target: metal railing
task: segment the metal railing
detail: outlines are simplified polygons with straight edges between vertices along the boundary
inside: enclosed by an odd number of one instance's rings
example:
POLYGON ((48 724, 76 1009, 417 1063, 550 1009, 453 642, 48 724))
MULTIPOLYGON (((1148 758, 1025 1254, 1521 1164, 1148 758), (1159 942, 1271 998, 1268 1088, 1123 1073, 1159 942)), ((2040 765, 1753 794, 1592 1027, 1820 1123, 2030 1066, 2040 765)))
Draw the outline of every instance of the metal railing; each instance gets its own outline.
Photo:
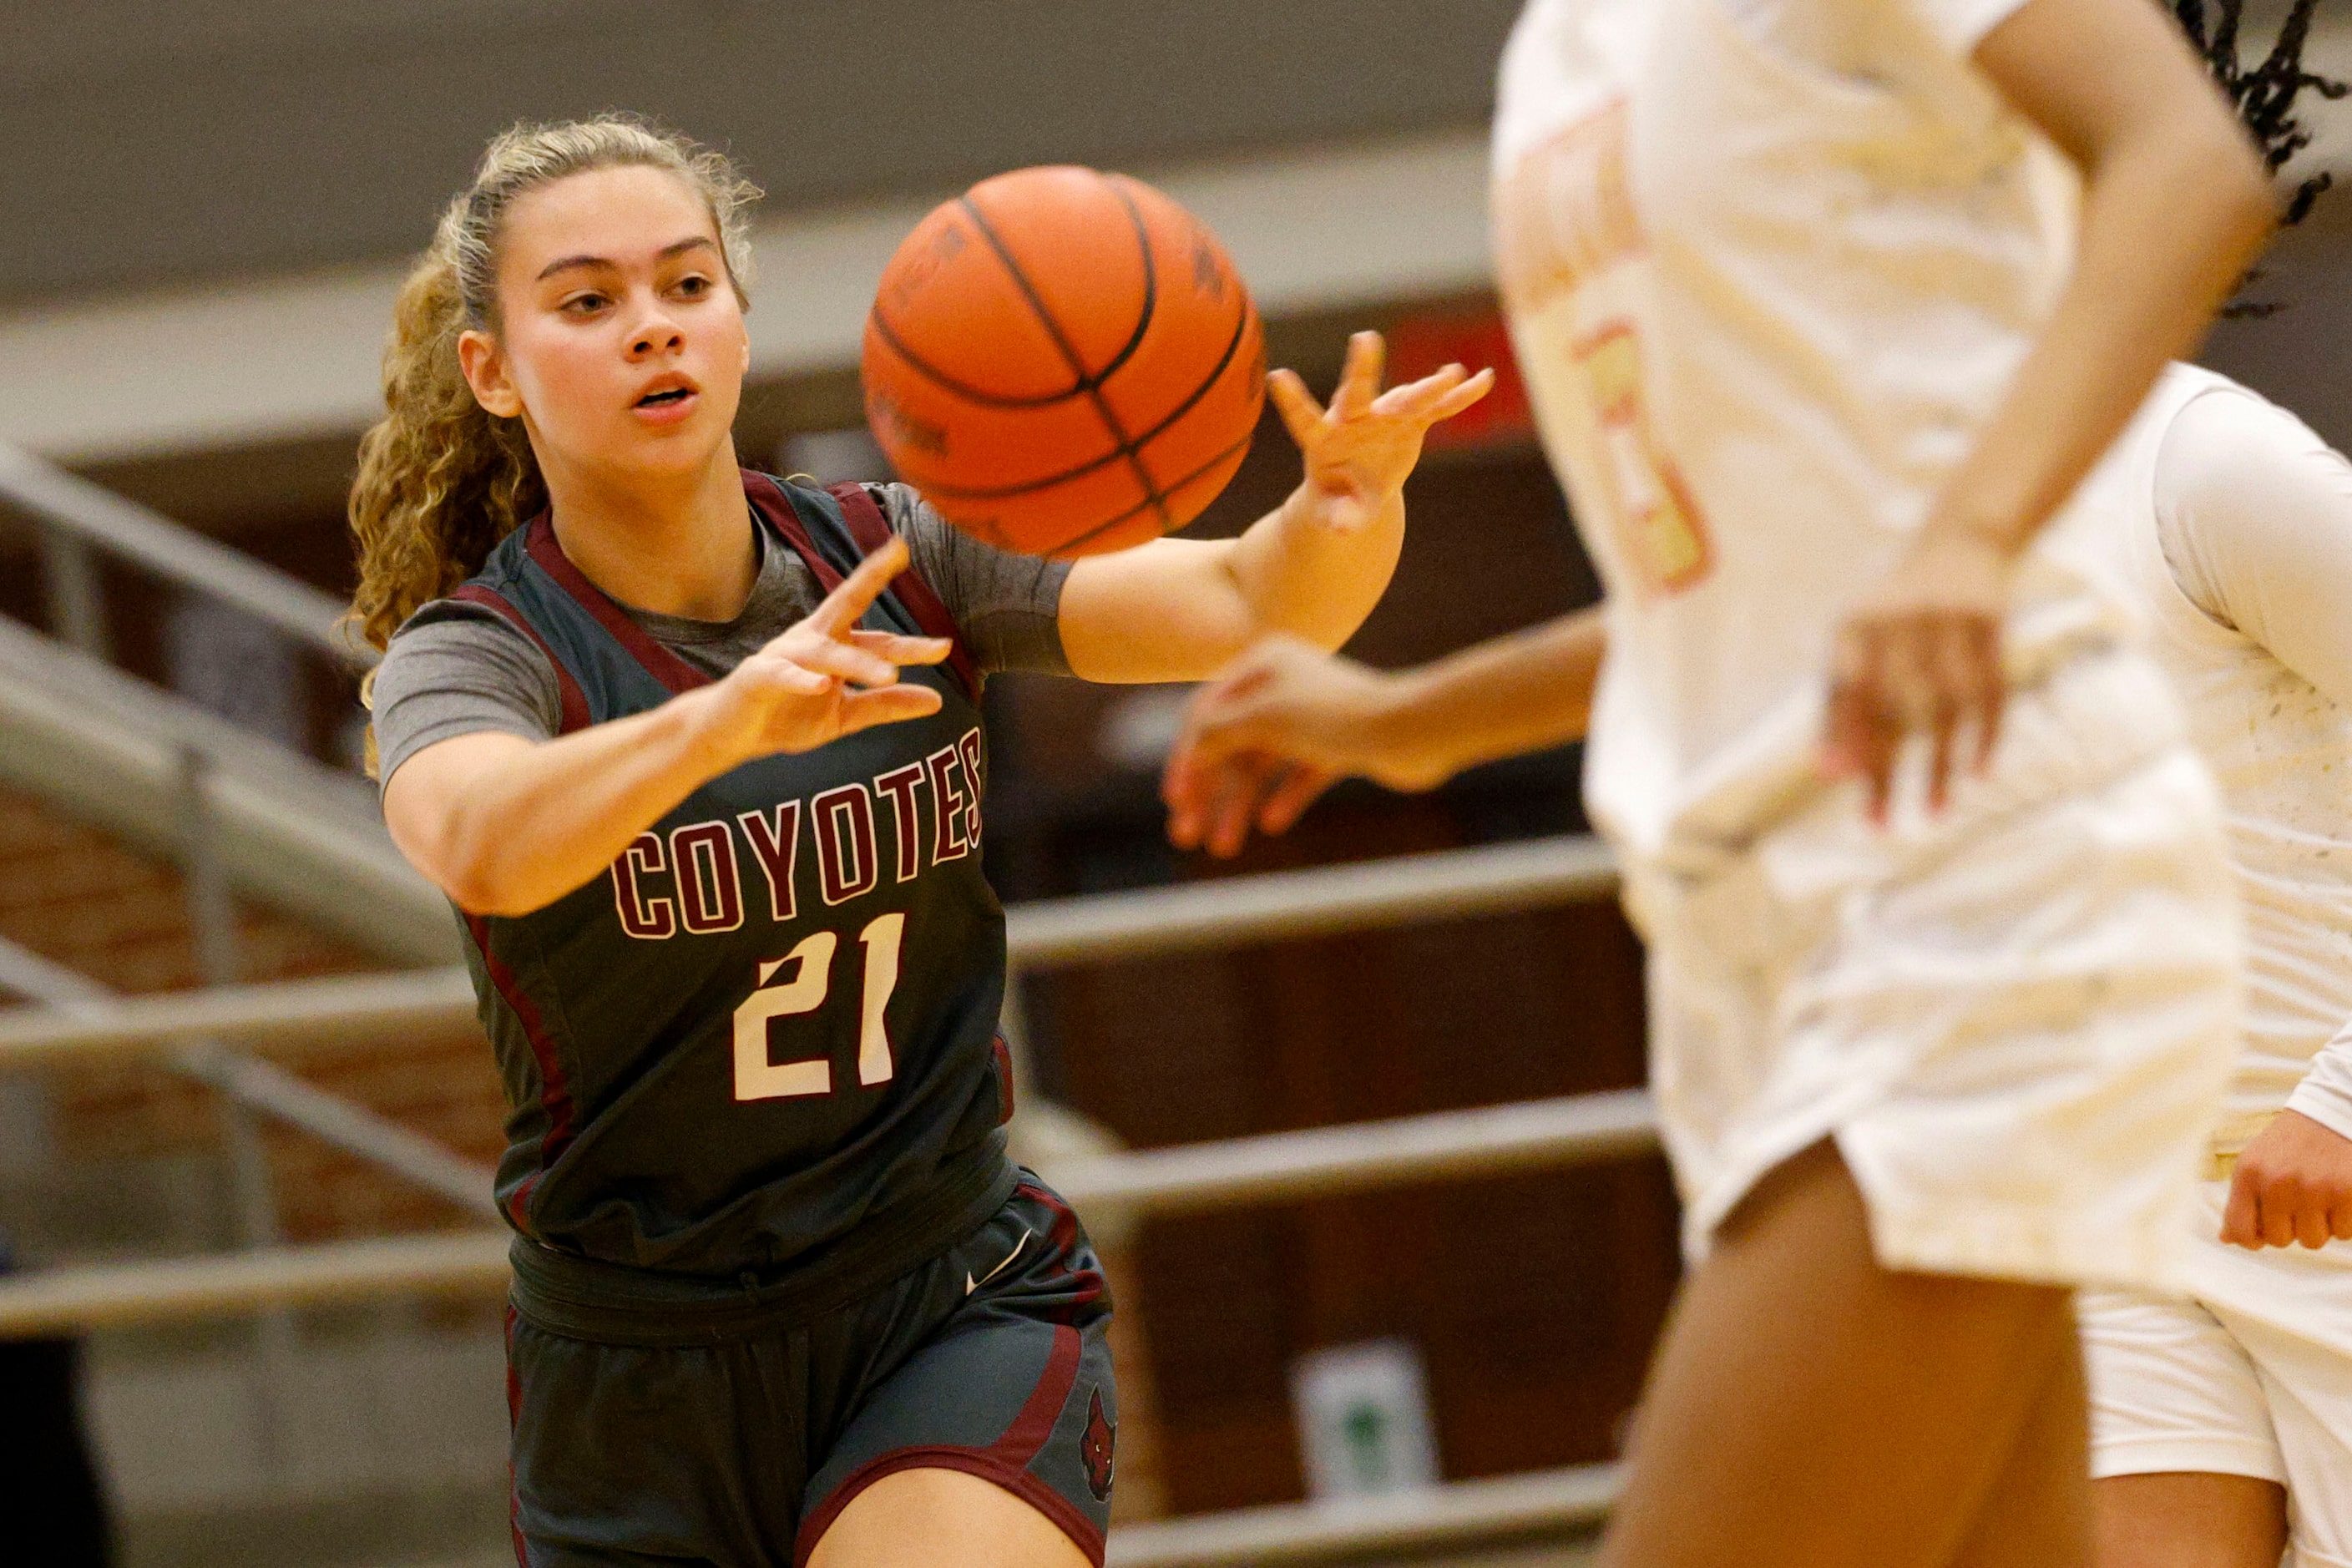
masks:
POLYGON ((108 657, 107 618, 96 554, 100 551, 119 556, 173 584, 221 600, 350 667, 364 669, 375 661, 373 650, 352 644, 335 630, 344 607, 334 597, 11 445, 0 443, 0 500, 31 517, 40 530, 51 624, 62 641, 100 658, 108 657))
MULTIPOLYGON (((1007 914, 1008 963, 1017 972, 1231 947, 1255 942, 1302 939, 1436 919, 1467 919, 1606 895, 1615 885, 1614 861, 1598 839, 1576 836, 1013 906, 1007 914)), ((475 1016, 476 998, 465 970, 456 968, 230 987, 139 997, 71 1013, 0 1014, 0 1068, 81 1057, 143 1053, 179 1040, 214 1036, 251 1044, 360 1045, 418 1027, 462 1025, 475 1016)))

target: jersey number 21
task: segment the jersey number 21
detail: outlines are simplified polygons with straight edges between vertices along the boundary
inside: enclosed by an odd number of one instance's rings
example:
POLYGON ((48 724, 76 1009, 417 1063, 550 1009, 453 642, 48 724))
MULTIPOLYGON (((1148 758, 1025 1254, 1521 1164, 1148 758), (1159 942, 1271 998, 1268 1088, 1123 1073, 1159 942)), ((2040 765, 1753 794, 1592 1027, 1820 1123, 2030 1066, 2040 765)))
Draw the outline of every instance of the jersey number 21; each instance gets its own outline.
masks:
MULTIPOLYGON (((804 939, 783 958, 760 963, 757 977, 760 986, 736 1010, 733 1016, 734 1098, 740 1101, 833 1093, 833 1066, 826 1057, 775 1064, 770 1059, 769 1024, 773 1019, 816 1012, 827 999, 838 936, 832 931, 818 931, 804 939), (769 984, 788 966, 793 973, 782 984, 769 984)), ((860 1086, 874 1087, 894 1077, 893 1057, 885 1026, 886 1007, 898 981, 905 912, 879 915, 865 928, 859 939, 865 952, 858 1074, 860 1086)))

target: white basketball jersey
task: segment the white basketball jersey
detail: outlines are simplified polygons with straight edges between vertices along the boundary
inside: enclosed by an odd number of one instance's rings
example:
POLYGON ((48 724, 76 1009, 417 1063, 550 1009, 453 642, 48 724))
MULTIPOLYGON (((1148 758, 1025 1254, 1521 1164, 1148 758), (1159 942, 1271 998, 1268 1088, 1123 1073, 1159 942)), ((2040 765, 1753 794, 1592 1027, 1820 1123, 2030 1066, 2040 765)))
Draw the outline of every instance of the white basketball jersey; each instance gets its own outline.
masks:
MULTIPOLYGON (((1586 772, 1587 805, 1624 853, 1651 858, 1738 846, 1811 784, 1832 636, 1842 612, 1884 576, 1998 404, 2055 300, 2070 259, 2076 187, 2072 172, 1971 67, 1969 49, 2016 0, 1532 0, 1505 53, 1493 152, 1498 275, 1543 438, 1609 592, 1611 634, 1586 772), (1828 64, 1796 53, 1824 36, 1843 40, 1828 64)), ((2084 638, 2112 637, 2128 618, 2096 561, 2057 531, 2034 549, 2008 642, 2023 679, 2084 638)))
POLYGON ((2184 700, 2192 739, 2221 786, 2246 915, 2248 982, 2243 1054, 2233 1079, 2220 1142, 2226 1150, 2242 1144, 2253 1125, 2285 1104, 2316 1052, 2352 1020, 2352 715, 2249 637, 2214 619, 2184 594, 2160 544, 2159 456, 2182 411, 2205 395, 2248 397, 2290 425, 2295 417, 2220 374, 2176 364, 2073 503, 2067 524, 2094 523, 2124 572, 2147 620, 2149 648, 2184 700))

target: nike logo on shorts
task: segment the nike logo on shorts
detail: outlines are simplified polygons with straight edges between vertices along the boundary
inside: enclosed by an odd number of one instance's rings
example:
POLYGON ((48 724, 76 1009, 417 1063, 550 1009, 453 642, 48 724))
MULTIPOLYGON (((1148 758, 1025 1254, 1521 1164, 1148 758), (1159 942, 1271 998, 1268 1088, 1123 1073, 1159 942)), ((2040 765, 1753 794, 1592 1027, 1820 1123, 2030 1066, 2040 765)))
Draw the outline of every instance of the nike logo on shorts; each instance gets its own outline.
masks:
POLYGON ((1015 1246, 997 1266, 976 1280, 967 1269, 966 1296, 975 1292, 979 1285, 993 1279, 1022 1254, 1034 1233, 1024 1227, 1024 1234, 1015 1246))

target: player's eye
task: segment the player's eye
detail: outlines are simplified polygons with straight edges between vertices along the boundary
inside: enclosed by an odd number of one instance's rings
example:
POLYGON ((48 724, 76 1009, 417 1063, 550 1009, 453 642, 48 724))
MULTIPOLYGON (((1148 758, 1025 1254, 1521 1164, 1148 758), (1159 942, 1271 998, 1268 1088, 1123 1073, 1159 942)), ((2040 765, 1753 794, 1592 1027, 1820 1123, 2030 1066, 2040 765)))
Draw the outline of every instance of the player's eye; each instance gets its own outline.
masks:
POLYGON ((580 316, 593 315, 610 302, 606 296, 592 291, 571 296, 563 300, 559 307, 562 312, 580 316))
POLYGON ((711 279, 702 274, 689 274, 679 280, 673 288, 688 300, 706 297, 713 288, 711 279))

